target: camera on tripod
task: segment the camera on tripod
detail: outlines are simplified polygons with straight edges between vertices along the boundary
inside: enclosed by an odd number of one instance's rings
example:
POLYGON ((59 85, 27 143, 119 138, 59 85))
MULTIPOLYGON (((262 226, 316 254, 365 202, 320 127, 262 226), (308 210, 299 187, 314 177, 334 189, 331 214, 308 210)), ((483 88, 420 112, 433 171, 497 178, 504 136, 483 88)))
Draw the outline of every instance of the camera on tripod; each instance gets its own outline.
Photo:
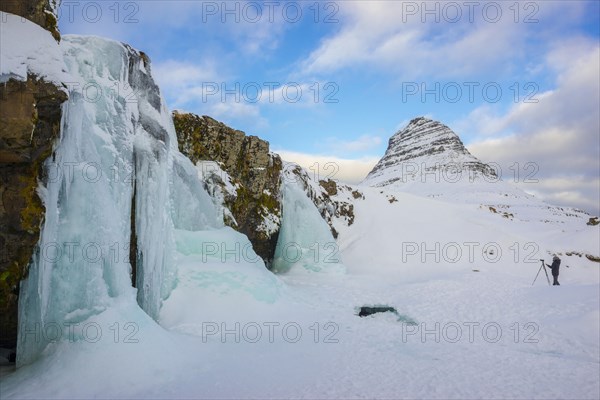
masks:
POLYGON ((541 261, 541 265, 532 284, 532 286, 534 285, 542 269, 543 269, 547 278, 548 285, 551 286, 551 285, 548 273, 545 266, 545 260, 543 259, 538 259, 541 261))

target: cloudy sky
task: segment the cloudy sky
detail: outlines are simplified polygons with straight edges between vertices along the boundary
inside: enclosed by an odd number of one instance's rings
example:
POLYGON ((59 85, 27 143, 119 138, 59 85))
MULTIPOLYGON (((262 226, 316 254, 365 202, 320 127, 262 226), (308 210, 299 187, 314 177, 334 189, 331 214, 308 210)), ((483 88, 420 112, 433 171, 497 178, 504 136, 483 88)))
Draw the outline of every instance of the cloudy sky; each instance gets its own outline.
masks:
POLYGON ((502 166, 502 176, 552 204, 575 206, 596 214, 600 212, 600 36, 599 1, 351 1, 162 1, 63 1, 58 22, 63 33, 96 34, 127 42, 151 56, 152 68, 170 108, 212 116, 232 126, 270 141, 272 149, 287 159, 309 166, 318 163, 321 174, 352 182, 360 181, 386 150, 388 138, 412 118, 423 115, 442 121, 453 129, 476 157, 502 166))

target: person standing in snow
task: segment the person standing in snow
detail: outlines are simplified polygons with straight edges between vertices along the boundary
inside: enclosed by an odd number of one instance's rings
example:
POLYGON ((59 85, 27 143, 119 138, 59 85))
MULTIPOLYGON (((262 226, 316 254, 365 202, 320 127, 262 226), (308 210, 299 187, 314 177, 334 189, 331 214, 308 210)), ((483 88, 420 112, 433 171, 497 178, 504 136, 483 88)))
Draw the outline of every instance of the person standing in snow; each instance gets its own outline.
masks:
POLYGON ((554 281, 553 285, 560 285, 558 281, 559 271, 559 269, 561 261, 559 257, 555 254, 553 257, 553 261, 551 265, 546 264, 548 268, 550 268, 552 272, 552 274, 554 281))

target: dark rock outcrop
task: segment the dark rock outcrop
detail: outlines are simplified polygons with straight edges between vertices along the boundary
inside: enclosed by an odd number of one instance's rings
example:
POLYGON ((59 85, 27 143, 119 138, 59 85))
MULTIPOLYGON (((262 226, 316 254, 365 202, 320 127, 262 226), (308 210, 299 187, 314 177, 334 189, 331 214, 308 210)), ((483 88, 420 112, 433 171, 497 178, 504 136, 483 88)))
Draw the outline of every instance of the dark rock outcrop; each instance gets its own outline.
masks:
POLYGON ((397 310, 393 307, 387 306, 362 306, 359 310, 358 316, 360 317, 364 317, 372 315, 378 313, 390 312, 396 314, 397 314, 397 310))
POLYGON ((225 223, 248 236, 256 253, 269 265, 273 258, 278 238, 281 214, 280 183, 280 175, 282 168, 282 162, 279 156, 269 152, 269 143, 254 136, 246 136, 244 132, 233 129, 207 116, 202 117, 189 113, 173 112, 173 119, 178 139, 180 151, 194 163, 205 160, 217 162, 230 177, 236 188, 236 193, 224 197, 225 206, 231 211, 233 219, 225 217, 225 223))
POLYGON ((68 99, 65 91, 53 84, 38 79, 30 74, 26 82, 11 80, 0 86, 0 245, 2 256, 0 260, 0 345, 11 346, 16 343, 17 329, 17 307, 19 283, 27 275, 27 268, 38 241, 45 210, 37 192, 38 184, 46 179, 43 163, 50 155, 54 144, 60 133, 61 104, 68 99))
POLYGON ((329 196, 332 196, 337 195, 338 191, 336 182, 330 179, 326 180, 320 180, 319 183, 325 190, 329 196))

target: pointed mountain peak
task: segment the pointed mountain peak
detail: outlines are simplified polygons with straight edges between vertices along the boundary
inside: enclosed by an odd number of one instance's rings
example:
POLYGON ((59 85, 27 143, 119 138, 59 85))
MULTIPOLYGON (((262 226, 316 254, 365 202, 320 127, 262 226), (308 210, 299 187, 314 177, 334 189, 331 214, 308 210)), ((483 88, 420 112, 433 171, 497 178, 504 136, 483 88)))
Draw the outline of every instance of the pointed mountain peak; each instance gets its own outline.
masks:
POLYGON ((408 127, 412 126, 413 125, 420 125, 425 123, 434 122, 438 122, 424 116, 420 116, 411 120, 407 126, 408 127))
POLYGON ((495 170, 472 155, 465 147, 459 136, 443 123, 424 117, 418 117, 411 120, 406 127, 400 130, 390 138, 386 153, 362 183, 372 186, 385 186, 396 182, 405 183, 409 171, 413 180, 425 181, 418 176, 424 176, 436 171, 443 171, 451 167, 454 171, 459 170, 472 176, 478 174, 491 178, 496 178, 495 170))

